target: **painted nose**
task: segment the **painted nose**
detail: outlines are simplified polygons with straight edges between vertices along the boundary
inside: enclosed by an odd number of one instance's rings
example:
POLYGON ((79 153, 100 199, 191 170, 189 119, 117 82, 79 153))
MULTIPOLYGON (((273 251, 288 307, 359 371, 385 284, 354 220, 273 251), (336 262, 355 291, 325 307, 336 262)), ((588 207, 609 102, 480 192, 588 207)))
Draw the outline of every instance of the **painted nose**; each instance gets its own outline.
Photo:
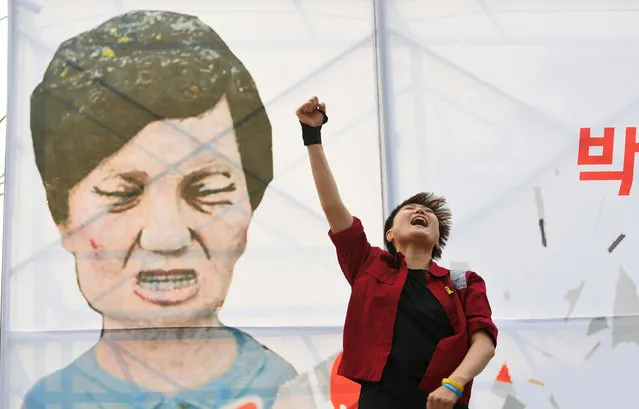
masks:
POLYGON ((180 213, 180 205, 177 198, 161 198, 152 202, 147 208, 147 222, 141 234, 140 241, 140 246, 147 251, 162 253, 174 253, 182 250, 189 245, 191 238, 191 234, 187 225, 183 220, 180 213))

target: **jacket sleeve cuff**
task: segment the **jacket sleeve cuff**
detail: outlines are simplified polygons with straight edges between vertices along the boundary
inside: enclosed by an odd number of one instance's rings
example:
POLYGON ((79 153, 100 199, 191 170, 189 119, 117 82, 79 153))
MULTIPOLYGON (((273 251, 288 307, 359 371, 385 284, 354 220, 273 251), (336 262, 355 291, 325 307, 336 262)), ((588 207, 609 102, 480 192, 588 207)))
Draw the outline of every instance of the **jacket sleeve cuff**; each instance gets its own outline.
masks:
POLYGON ((347 246, 354 241, 361 237, 361 235, 364 231, 363 226, 360 219, 354 216, 352 224, 348 229, 335 233, 329 230, 328 234, 331 240, 337 249, 342 248, 347 246))
POLYGON ((471 321, 468 324, 467 330, 469 335, 472 335, 475 331, 483 330, 487 332, 491 338, 496 348, 497 344, 498 330, 496 326, 491 320, 483 318, 476 318, 471 321))

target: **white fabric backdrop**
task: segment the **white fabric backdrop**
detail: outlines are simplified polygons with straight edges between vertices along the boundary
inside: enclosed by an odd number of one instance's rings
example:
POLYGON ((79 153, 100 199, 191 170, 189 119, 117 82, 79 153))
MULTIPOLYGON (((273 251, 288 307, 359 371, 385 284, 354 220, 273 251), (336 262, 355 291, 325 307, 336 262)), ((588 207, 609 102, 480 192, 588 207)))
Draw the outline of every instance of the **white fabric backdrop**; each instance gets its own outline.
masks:
MULTIPOLYGON (((578 182, 577 151, 580 127, 592 128, 593 136, 603 136, 603 127, 616 127, 614 166, 590 167, 586 170, 621 170, 625 127, 637 125, 639 86, 635 80, 639 59, 633 50, 639 45, 639 29, 636 24, 638 1, 448 1, 415 2, 396 0, 386 4, 390 34, 392 69, 389 78, 396 97, 389 100, 396 128, 398 171, 393 179, 400 198, 428 188, 450 199, 455 222, 450 243, 444 254, 445 261, 469 265, 486 279, 492 305, 504 334, 491 370, 484 372, 482 379, 495 378, 502 364, 509 365, 518 399, 528 407, 543 408, 617 407, 632 406, 633 364, 639 363, 639 301, 635 284, 639 278, 638 238, 639 230, 639 189, 635 184, 629 196, 618 196, 619 182, 578 182), (547 246, 542 246, 535 187, 541 194, 547 246), (606 317, 606 328, 589 335, 590 321, 597 317, 606 317), (607 250, 622 233, 626 236, 610 254, 607 250), (545 383, 544 387, 529 382, 529 377, 545 383), (611 393, 611 388, 627 392, 611 393)), ((500 407, 502 403, 490 400, 495 394, 487 393, 474 401, 477 408, 500 407)), ((514 409, 517 404, 511 399, 503 408, 514 409)))
MULTIPOLYGON (((395 202, 418 191, 432 190, 449 198, 455 223, 443 265, 467 265, 486 278, 491 302, 502 333, 497 356, 476 384, 473 407, 515 409, 519 403, 538 408, 624 407, 632 404, 633 369, 639 362, 639 302, 635 282, 639 279, 637 187, 626 197, 618 197, 619 182, 578 182, 577 156, 579 127, 591 127, 596 135, 606 126, 617 127, 615 167, 621 167, 623 127, 637 125, 639 85, 634 80, 639 67, 638 1, 497 1, 483 0, 427 1, 391 0, 384 4, 389 44, 384 98, 391 116, 392 163, 398 165, 385 175, 393 186, 395 202), (542 247, 534 187, 541 192, 547 247, 542 247), (513 385, 494 384, 503 364, 508 365, 513 385), (607 249, 621 233, 626 236, 611 254, 607 249), (604 322, 604 328, 589 335, 589 327, 604 322), (515 397, 505 400, 503 389, 515 397)), ((126 1, 41 0, 39 13, 15 2, 13 9, 11 115, 7 219, 11 219, 3 304, 6 310, 4 357, 10 356, 2 380, 14 408, 35 380, 69 363, 95 341, 101 321, 78 292, 71 258, 60 248, 57 230, 50 219, 30 146, 28 98, 59 42, 124 10, 151 8, 193 13, 216 29, 254 75, 273 124, 275 178, 252 222, 247 252, 239 262, 223 316, 227 324, 254 328, 251 333, 304 372, 338 351, 348 289, 340 273, 323 223, 293 111, 299 102, 316 93, 329 104, 331 122, 325 129, 327 151, 347 205, 362 219, 374 244, 381 244, 383 218, 371 1, 272 2, 126 1), (275 329, 286 326, 311 327, 305 337, 303 328, 281 336, 275 329), (73 342, 49 331, 77 331, 73 342)))

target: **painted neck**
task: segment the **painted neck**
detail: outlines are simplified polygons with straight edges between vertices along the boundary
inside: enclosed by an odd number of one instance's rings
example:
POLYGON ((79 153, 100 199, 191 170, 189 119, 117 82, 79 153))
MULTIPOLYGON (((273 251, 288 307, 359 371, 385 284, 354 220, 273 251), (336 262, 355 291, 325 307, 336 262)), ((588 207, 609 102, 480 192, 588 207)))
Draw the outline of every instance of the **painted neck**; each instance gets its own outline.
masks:
POLYGON ((117 344, 131 350, 137 350, 141 353, 152 350, 156 351, 164 349, 173 351, 180 350, 190 350, 192 344, 202 344, 202 341, 214 341, 220 338, 228 337, 227 331, 220 323, 217 315, 213 314, 188 321, 159 321, 155 323, 151 322, 124 322, 104 316, 102 336, 100 342, 108 344, 117 344))
POLYGON ((116 377, 133 382, 142 387, 164 393, 175 393, 184 388, 189 388, 205 384, 230 368, 237 356, 238 348, 235 335, 223 326, 211 327, 167 328, 141 328, 117 330, 105 330, 95 349, 96 357, 101 367, 116 377), (181 379, 176 384, 175 379, 181 379))

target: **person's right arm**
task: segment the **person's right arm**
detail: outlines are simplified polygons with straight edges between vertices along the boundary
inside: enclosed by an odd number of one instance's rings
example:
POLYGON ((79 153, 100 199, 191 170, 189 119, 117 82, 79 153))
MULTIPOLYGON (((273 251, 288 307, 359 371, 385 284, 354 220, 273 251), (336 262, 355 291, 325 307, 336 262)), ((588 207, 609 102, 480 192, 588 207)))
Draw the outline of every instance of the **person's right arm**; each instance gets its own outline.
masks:
POLYGON ((311 169, 316 189, 318 194, 322 209, 327 219, 332 233, 337 234, 351 227, 353 223, 353 217, 344 204, 341 198, 335 181, 322 146, 321 144, 314 144, 307 147, 311 169))
POLYGON ((314 181, 322 209, 326 217, 330 227, 329 235, 336 247, 339 262, 341 268, 350 284, 354 283, 355 277, 366 262, 371 252, 371 247, 366 237, 360 220, 352 216, 342 201, 337 186, 321 143, 321 126, 327 121, 325 104, 319 102, 317 97, 313 97, 299 107, 296 113, 302 126, 304 143, 308 151, 310 164, 314 181))

